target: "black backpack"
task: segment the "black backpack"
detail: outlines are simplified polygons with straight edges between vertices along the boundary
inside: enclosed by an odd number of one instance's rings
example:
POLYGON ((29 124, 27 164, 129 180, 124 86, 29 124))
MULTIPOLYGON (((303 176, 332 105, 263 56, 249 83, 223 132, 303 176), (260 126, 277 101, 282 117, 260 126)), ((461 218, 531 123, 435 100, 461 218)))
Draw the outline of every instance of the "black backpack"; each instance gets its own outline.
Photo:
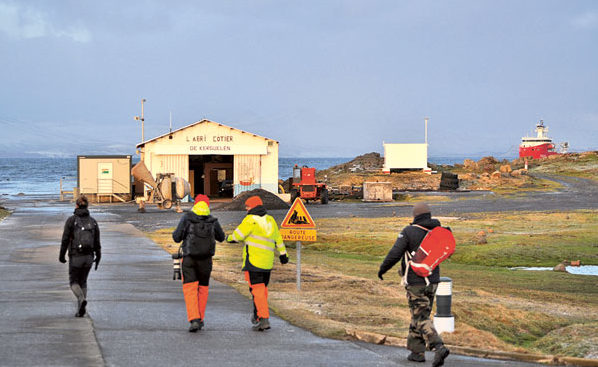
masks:
POLYGON ((187 244, 187 254, 195 257, 210 257, 215 255, 215 250, 214 223, 210 222, 201 221, 199 222, 191 222, 189 228, 186 244, 187 244))
POLYGON ((72 249, 74 253, 79 254, 89 254, 93 253, 94 249, 95 233, 95 226, 91 218, 87 217, 86 219, 75 217, 73 233, 72 249))

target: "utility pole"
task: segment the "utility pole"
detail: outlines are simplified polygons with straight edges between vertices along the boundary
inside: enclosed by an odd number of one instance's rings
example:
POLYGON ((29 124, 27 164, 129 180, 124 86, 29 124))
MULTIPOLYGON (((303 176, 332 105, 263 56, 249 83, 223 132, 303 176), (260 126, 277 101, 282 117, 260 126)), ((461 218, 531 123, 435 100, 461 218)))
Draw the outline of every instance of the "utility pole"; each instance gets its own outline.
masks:
POLYGON ((428 144, 428 126, 429 118, 427 117, 424 118, 425 122, 425 144, 428 144))
POLYGON ((141 123, 141 140, 142 144, 145 140, 144 137, 144 102, 146 102, 146 99, 142 98, 141 101, 141 116, 135 116, 134 119, 139 121, 140 119, 141 123))

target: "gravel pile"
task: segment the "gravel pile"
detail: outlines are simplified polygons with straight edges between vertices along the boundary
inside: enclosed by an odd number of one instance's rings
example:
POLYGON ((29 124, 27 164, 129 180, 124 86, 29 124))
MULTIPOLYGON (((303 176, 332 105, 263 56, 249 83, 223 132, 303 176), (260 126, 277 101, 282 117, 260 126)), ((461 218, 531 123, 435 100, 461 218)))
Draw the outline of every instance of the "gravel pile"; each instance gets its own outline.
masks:
POLYGON ((262 199, 264 206, 267 210, 283 209, 287 209, 291 206, 285 202, 277 196, 268 191, 261 189, 255 189, 250 191, 244 192, 235 197, 232 202, 228 203, 223 206, 216 208, 219 210, 240 210, 245 211, 245 202, 249 197, 254 196, 258 196, 262 199))

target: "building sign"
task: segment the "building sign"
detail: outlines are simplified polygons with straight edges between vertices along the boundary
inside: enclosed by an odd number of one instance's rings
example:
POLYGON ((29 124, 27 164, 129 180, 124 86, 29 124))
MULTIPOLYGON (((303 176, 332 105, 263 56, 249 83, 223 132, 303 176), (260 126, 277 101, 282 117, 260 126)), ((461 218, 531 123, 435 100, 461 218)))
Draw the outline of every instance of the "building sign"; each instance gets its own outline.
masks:
POLYGON ((291 241, 302 241, 313 242, 317 240, 317 234, 315 222, 308 212, 303 202, 300 198, 296 198, 281 224, 280 232, 284 240, 291 241))
POLYGON ((216 135, 212 136, 208 135, 201 135, 189 136, 189 135, 184 138, 189 145, 189 153, 207 151, 212 152, 221 151, 227 152, 231 150, 232 145, 234 141, 234 137, 231 135, 216 135))
POLYGON ((158 145, 154 151, 155 154, 166 155, 176 155, 180 154, 191 155, 211 154, 226 155, 244 154, 245 155, 267 155, 267 142, 249 144, 237 143, 235 137, 231 136, 213 136, 188 136, 182 141, 174 141, 167 145, 158 145))

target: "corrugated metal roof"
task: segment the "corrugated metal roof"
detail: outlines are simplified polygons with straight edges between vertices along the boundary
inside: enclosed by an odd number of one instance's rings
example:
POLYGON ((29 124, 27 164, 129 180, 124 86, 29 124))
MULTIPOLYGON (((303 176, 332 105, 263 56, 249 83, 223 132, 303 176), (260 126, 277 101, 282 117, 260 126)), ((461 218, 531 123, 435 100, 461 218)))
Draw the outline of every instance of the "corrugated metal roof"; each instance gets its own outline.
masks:
POLYGON ((210 120, 205 119, 198 121, 170 132, 166 133, 154 138, 145 141, 141 143, 136 145, 137 149, 143 146, 147 143, 154 141, 161 138, 178 132, 193 126, 203 123, 211 123, 234 130, 249 134, 259 138, 262 138, 266 140, 274 141, 278 144, 278 141, 245 131, 212 121, 210 120))

